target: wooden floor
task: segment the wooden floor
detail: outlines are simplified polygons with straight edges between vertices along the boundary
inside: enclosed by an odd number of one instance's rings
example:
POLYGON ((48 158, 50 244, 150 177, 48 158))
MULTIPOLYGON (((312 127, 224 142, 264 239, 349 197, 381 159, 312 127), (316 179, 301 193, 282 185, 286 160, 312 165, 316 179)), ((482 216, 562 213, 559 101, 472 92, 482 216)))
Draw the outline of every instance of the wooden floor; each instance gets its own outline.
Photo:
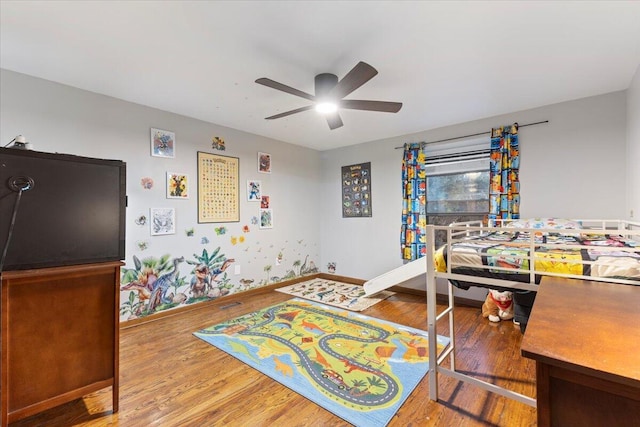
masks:
MULTIPOLYGON (((218 426, 349 426, 343 420, 223 352, 193 336, 192 332, 230 318, 289 299, 289 295, 273 291, 263 291, 255 294, 222 298, 211 305, 121 330, 120 343, 120 411, 115 414, 111 414, 111 394, 109 388, 10 425, 13 426, 218 426), (242 303, 227 307, 236 300, 242 303)), ((428 399, 428 375, 424 378, 390 422, 390 426, 534 426, 536 422, 536 409, 440 375, 440 401, 434 402, 428 399)), ((533 362, 520 356, 521 332, 511 321, 492 324, 482 317, 478 307, 456 307, 457 369, 529 396, 535 397, 535 366, 533 362)), ((397 294, 363 312, 367 315, 426 330, 426 305, 424 296, 397 294)), ((448 333, 446 322, 441 320, 439 334, 448 333)))

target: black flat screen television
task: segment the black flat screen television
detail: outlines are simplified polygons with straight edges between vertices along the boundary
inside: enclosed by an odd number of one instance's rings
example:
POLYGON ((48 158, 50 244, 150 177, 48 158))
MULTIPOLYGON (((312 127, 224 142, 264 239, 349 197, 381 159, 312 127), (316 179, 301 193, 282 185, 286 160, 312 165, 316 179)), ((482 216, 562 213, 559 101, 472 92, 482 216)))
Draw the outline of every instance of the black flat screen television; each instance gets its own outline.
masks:
POLYGON ((31 187, 22 191, 18 205, 2 271, 30 269, 123 260, 125 256, 126 165, 123 161, 90 158, 64 154, 48 153, 3 147, 0 151, 0 250, 4 250, 10 233, 11 223, 20 188, 31 187))

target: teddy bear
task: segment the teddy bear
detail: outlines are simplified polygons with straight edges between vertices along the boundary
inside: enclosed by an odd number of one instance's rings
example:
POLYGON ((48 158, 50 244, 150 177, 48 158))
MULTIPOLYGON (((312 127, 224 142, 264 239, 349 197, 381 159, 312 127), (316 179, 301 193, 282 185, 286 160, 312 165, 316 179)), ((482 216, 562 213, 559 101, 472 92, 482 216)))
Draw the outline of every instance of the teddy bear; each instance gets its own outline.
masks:
POLYGON ((509 291, 501 291, 490 289, 485 301, 482 306, 482 313, 483 317, 488 318, 492 322, 498 322, 501 320, 506 320, 513 319, 514 317, 513 292, 509 291))

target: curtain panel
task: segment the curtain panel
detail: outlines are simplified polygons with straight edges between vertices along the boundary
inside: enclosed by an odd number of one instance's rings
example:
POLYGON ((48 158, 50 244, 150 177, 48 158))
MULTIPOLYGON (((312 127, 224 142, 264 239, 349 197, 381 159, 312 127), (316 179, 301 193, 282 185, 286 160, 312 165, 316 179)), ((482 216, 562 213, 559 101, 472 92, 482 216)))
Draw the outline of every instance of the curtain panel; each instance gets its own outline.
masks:
POLYGON ((496 219, 518 219, 520 215, 520 194, 519 167, 520 159, 519 154, 518 123, 512 125, 491 129, 490 163, 489 220, 490 224, 494 223, 496 219))
POLYGON ((405 143, 402 166, 402 185, 403 195, 401 237, 401 255, 404 260, 414 260, 426 255, 426 192, 427 187, 426 178, 426 157, 423 151, 424 143, 405 143))

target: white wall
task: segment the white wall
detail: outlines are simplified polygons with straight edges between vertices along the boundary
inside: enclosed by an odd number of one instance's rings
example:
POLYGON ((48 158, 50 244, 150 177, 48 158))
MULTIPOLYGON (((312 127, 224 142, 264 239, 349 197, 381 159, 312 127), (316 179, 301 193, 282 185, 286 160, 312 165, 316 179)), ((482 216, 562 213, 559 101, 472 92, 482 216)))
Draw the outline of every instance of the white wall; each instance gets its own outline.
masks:
MULTIPOLYGON (((320 179, 319 152, 293 145, 112 98, 5 70, 0 73, 0 140, 3 146, 20 133, 39 151, 64 153, 92 157, 124 160, 127 164, 127 190, 129 205, 127 209, 126 268, 133 268, 133 258, 158 257, 168 253, 173 257, 183 256, 188 260, 206 248, 210 253, 218 247, 226 257, 236 259, 232 269, 228 270, 232 282, 240 287, 240 280, 253 281, 252 287, 274 276, 284 276, 296 260, 319 263, 319 230, 318 191, 320 179), (197 150, 240 158, 240 223, 197 224, 197 150), (177 234, 167 236, 150 236, 149 225, 139 227, 134 221, 140 214, 148 217, 150 207, 175 207, 177 219, 177 234), (263 194, 269 195, 274 213, 274 229, 261 229, 251 223, 251 217, 258 216, 259 202, 247 202, 245 187, 247 179, 261 179, 263 194), (176 133, 176 159, 150 157, 150 130, 151 126, 176 133), (166 199, 166 172, 181 172, 190 175, 192 197, 187 200, 166 199), (257 172, 257 151, 272 154, 272 174, 262 174, 257 172), (211 139, 215 135, 226 140, 226 151, 211 150, 211 139), (142 177, 150 177, 156 182, 152 190, 144 190, 140 183, 142 177), (226 235, 216 235, 215 227, 227 226, 226 235), (245 237, 244 243, 231 244, 231 237, 245 237), (140 251, 137 242, 148 242, 148 249, 140 251), (186 237, 185 229, 195 228, 194 237, 186 237), (242 232, 243 225, 250 225, 250 233, 242 232), (201 244, 201 237, 208 237, 210 244, 201 244), (281 252, 283 257, 279 266, 275 260, 281 252), (235 266, 240 266, 240 274, 235 274, 235 266), (266 266, 272 266, 271 271, 265 271, 266 266)), ((190 281, 192 265, 180 264, 180 274, 190 281)), ((120 297, 126 301, 128 291, 120 297)))
MULTIPOLYGON (((525 217, 546 216, 582 218, 626 218, 626 92, 617 92, 504 115, 399 137, 380 140, 322 153, 322 187, 321 258, 323 266, 332 261, 337 263, 337 274, 369 279, 402 264, 399 248, 401 208, 401 193, 400 176, 402 149, 396 149, 406 142, 431 141, 488 131, 493 127, 517 122, 523 124, 549 120, 548 124, 520 128, 521 170, 521 215, 525 217), (372 218, 342 218, 340 207, 341 200, 340 171, 341 166, 368 161, 372 162, 372 218)), ((424 289, 424 281, 404 285, 424 289)))
POLYGON ((626 168, 628 173, 627 184, 627 206, 626 215, 638 221, 640 217, 640 66, 639 66, 627 92, 627 159, 627 163, 626 168))

